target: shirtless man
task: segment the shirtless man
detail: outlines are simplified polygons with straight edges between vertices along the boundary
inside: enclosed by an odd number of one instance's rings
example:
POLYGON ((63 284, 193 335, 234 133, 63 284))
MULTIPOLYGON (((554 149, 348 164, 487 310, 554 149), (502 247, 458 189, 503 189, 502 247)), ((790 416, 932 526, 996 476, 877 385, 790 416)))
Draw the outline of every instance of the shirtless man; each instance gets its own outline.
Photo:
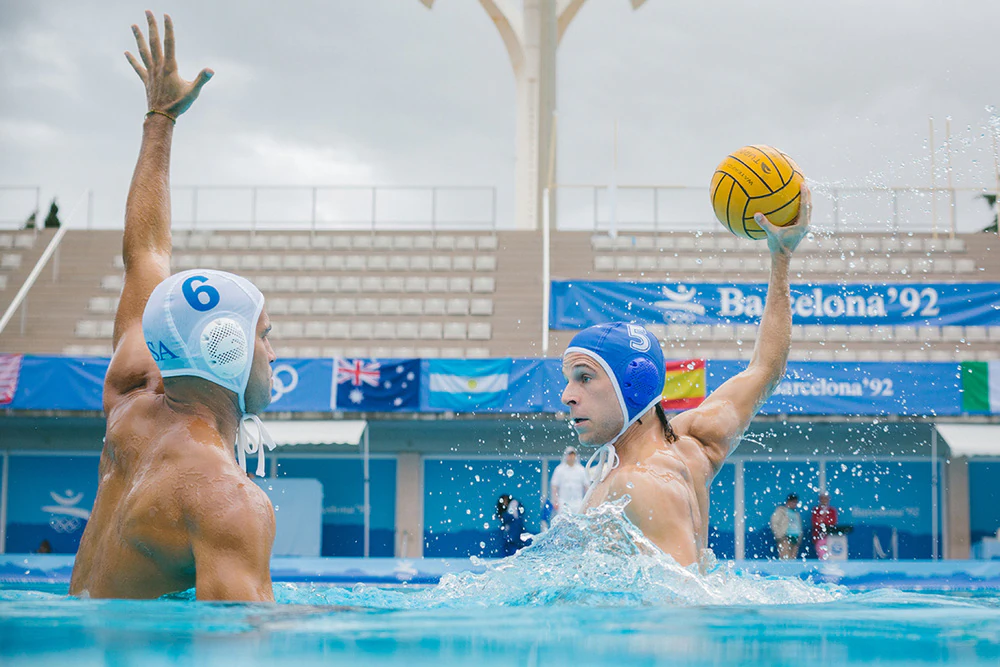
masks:
POLYGON ((668 420, 659 403, 665 379, 664 358, 657 339, 641 326, 622 323, 598 325, 576 334, 563 356, 563 371, 568 383, 562 395, 581 444, 601 447, 590 462, 599 459, 597 477, 584 503, 584 510, 627 495, 632 499, 625 509, 627 516, 654 544, 685 566, 698 562, 701 550, 707 548, 710 484, 760 408, 776 388, 784 374, 790 343, 792 318, 788 272, 791 255, 808 230, 811 207, 810 191, 803 185, 800 214, 794 224, 780 229, 761 216, 756 219, 765 230, 771 257, 770 281, 758 336, 748 368, 720 386, 701 405, 668 420))
POLYGON ((137 25, 133 27, 141 63, 129 53, 125 54, 145 85, 148 105, 140 153, 128 196, 123 244, 125 280, 114 328, 114 354, 105 380, 103 400, 107 424, 97 497, 77 554, 70 586, 72 595, 108 598, 152 598, 194 587, 201 600, 273 601, 269 563, 275 528, 273 509, 267 497, 238 466, 232 450, 237 441, 250 452, 245 422, 269 404, 273 352, 267 337, 270 327, 261 293, 245 279, 218 271, 188 271, 171 276, 169 161, 174 119, 188 109, 213 73, 204 69, 192 83, 181 79, 176 70, 172 21, 165 16, 162 50, 155 18, 147 11, 149 45, 137 25))

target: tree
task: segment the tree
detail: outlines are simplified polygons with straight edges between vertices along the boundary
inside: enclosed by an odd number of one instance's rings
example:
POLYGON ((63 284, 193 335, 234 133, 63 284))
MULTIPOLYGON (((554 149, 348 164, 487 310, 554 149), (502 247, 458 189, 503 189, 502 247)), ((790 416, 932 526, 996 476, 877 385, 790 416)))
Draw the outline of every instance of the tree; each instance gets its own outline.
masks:
MULTIPOLYGON (((990 194, 986 193, 981 195, 981 196, 992 210, 996 211, 997 194, 990 194)), ((997 233, 998 229, 998 218, 995 212, 992 224, 980 231, 985 232, 990 232, 997 233)))
POLYGON ((54 198, 51 204, 49 212, 44 222, 44 228, 56 228, 60 227, 60 221, 58 217, 58 207, 54 198))

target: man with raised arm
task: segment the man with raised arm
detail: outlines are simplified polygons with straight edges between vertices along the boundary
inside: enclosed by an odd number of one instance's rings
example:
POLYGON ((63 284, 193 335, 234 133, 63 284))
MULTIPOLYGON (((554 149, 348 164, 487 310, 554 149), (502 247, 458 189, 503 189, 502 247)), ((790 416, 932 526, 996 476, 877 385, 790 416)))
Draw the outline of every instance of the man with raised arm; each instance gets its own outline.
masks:
POLYGON ((657 339, 640 325, 620 323, 598 325, 577 333, 562 357, 563 371, 568 383, 562 395, 581 444, 600 447, 587 466, 598 460, 597 477, 584 503, 584 510, 629 495, 625 514, 655 545, 685 566, 699 561, 701 550, 707 548, 710 484, 760 408, 776 388, 784 374, 790 345, 792 316, 788 273, 791 255, 807 232, 811 209, 811 196, 807 186, 802 186, 800 215, 792 225, 777 228, 758 213, 757 221, 766 232, 772 262, 767 297, 752 358, 747 369, 725 382, 699 406, 668 420, 660 404, 665 378, 664 358, 657 339))
POLYGON ((129 53, 125 55, 145 85, 148 108, 144 123, 141 147, 127 201, 123 248, 126 275, 114 326, 113 357, 105 380, 103 400, 107 423, 97 497, 77 554, 69 590, 72 595, 107 598, 152 598, 194 587, 198 600, 273 601, 269 563, 275 528, 273 508, 267 497, 237 464, 232 448, 239 441, 239 460, 262 445, 250 440, 246 421, 257 422, 257 439, 267 437, 255 416, 270 403, 272 349, 268 339, 270 326, 262 295, 250 282, 231 274, 206 269, 170 275, 171 248, 169 177, 170 146, 176 119, 188 109, 214 72, 206 69, 192 83, 181 79, 176 69, 172 20, 165 16, 162 48, 154 15, 147 11, 149 43, 137 26, 132 26, 141 62, 129 53))

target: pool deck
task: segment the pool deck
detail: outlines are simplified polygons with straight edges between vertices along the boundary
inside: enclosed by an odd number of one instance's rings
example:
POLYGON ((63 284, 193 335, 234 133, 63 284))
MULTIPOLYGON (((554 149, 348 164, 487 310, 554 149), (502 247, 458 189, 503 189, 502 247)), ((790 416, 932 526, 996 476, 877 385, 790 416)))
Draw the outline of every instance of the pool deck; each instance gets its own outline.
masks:
MULTIPOLYGON (((789 562, 771 561, 737 561, 732 564, 738 571, 766 576, 797 577, 819 583, 839 584, 857 590, 891 587, 912 590, 969 590, 1000 589, 1000 560, 880 561, 806 561, 789 562)), ((370 584, 375 585, 436 584, 444 574, 468 571, 482 571, 489 560, 475 559, 313 558, 279 558, 272 559, 272 577, 274 582, 314 583, 335 585, 370 584)), ((0 554, 0 584, 68 584, 75 557, 62 555, 0 554)))

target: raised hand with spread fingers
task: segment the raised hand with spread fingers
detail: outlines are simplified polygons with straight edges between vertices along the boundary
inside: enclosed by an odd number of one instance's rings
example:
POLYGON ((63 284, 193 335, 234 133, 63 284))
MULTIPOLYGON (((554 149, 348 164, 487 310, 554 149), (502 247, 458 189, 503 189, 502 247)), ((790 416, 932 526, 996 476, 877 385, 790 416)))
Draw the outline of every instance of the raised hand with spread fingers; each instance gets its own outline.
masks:
POLYGON ((132 30, 135 37, 140 61, 130 52, 125 53, 127 60, 145 84, 149 113, 162 114, 173 120, 185 112, 197 98, 203 86, 210 80, 214 73, 211 69, 202 69, 193 81, 184 80, 179 76, 175 54, 175 41, 172 21, 170 15, 164 15, 164 35, 162 46, 156 19, 152 12, 147 10, 146 15, 148 26, 148 43, 140 28, 136 25, 132 25, 132 30))

